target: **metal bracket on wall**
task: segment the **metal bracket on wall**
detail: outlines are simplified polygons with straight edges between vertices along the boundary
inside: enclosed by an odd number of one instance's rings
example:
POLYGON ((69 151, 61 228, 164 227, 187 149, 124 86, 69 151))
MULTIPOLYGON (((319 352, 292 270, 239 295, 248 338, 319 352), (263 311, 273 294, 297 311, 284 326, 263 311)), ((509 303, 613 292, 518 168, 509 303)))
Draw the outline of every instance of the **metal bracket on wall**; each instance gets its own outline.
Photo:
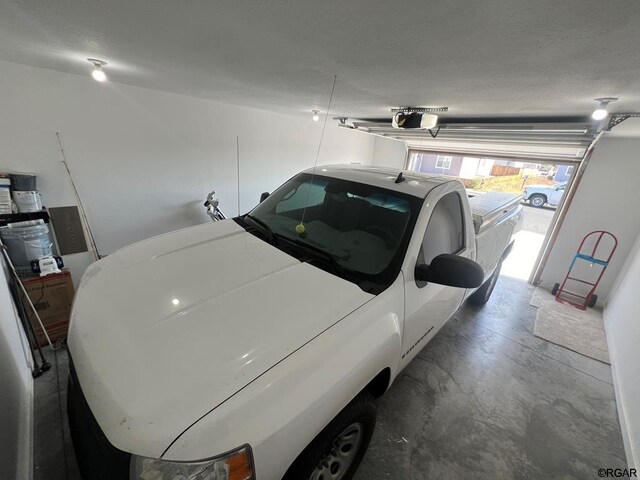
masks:
POLYGON ((640 117, 640 113, 626 112, 628 113, 614 113, 610 115, 608 123, 605 131, 611 131, 613 128, 629 118, 634 117, 640 117))

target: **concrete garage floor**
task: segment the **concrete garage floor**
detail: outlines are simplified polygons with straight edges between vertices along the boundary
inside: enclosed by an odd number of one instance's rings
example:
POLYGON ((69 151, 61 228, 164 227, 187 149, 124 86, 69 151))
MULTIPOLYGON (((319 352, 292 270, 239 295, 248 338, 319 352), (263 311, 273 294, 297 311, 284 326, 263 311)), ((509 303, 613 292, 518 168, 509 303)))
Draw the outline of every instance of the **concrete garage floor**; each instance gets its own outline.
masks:
MULTIPOLYGON (((378 402, 378 424, 371 445, 354 480, 491 479, 576 479, 598 478, 597 468, 624 468, 625 460, 609 366, 534 337, 532 333, 536 310, 528 304, 534 288, 524 281, 504 276, 499 281, 491 301, 483 308, 464 306, 396 380, 393 386, 378 402)), ((59 381, 56 377, 56 366, 36 381, 36 431, 35 480, 79 480, 66 423, 66 351, 57 354, 59 381)), ((50 362, 56 357, 49 351, 50 362)))
POLYGON ((396 380, 391 388, 378 402, 378 425, 368 452, 355 480, 402 479, 598 479, 598 467, 624 468, 626 464, 609 366, 533 336, 536 309, 528 304, 534 287, 521 280, 502 276, 490 301, 483 309, 465 305, 421 352, 396 380))
POLYGON ((515 236, 515 244, 511 253, 502 265, 502 274, 520 279, 527 280, 533 268, 539 252, 544 242, 544 238, 555 213, 555 208, 549 207, 537 208, 523 203, 524 213, 524 218, 522 229, 515 236))
POLYGON ((40 377, 35 379, 35 431, 34 454, 34 480, 81 480, 77 467, 67 421, 66 404, 67 379, 68 371, 68 356, 65 348, 54 353, 50 348, 46 348, 44 352, 47 359, 52 365, 51 369, 40 377))

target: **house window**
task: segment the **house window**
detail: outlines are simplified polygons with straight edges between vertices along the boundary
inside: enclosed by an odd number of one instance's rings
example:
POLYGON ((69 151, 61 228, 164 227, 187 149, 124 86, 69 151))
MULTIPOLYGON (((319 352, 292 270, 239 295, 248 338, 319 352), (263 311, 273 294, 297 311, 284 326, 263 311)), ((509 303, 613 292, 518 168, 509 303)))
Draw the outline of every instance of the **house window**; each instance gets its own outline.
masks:
POLYGON ((452 156, 442 156, 438 155, 437 157, 435 167, 441 169, 446 170, 450 169, 452 160, 452 156))
POLYGON ((568 176, 568 177, 572 175, 574 168, 574 166, 569 166, 566 171, 566 176, 568 176))

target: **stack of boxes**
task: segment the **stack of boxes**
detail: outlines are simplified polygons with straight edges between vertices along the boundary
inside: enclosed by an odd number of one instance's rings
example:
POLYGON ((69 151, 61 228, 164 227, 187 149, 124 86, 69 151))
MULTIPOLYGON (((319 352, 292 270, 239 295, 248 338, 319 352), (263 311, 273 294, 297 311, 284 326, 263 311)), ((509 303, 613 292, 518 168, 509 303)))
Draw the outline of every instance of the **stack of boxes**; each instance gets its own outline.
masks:
MULTIPOLYGON (((25 278, 22 282, 52 342, 64 338, 67 334, 72 303, 75 292, 70 272, 64 270, 59 274, 54 274, 41 277, 25 278)), ((47 345, 47 341, 34 314, 30 310, 29 319, 34 327, 38 343, 42 346, 47 345)))

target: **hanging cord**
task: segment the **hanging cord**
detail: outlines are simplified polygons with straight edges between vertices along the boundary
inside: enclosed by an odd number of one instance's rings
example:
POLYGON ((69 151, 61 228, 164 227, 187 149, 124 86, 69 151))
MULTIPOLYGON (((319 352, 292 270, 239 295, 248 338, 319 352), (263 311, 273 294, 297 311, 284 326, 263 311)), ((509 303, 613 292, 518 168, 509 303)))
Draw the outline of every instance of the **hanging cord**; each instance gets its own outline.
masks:
MULTIPOLYGON (((18 312, 14 301, 12 301, 11 305, 19 335, 22 348, 26 363, 32 372, 36 371, 37 367, 37 361, 31 347, 30 337, 29 336, 24 325, 20 321, 21 317, 18 312)), ((39 352, 43 365, 46 361, 41 350, 39 352)))
POLYGON ((300 222, 295 228, 296 232, 301 236, 305 230, 304 224, 304 220, 308 204, 308 200, 315 174, 316 167, 318 162, 327 122, 329 115, 338 76, 334 75, 332 87, 326 112, 320 139, 317 150, 314 165, 312 171, 311 178, 307 192, 305 203, 300 222))
POLYGON ((19 276, 16 271, 14 266, 10 259, 6 250, 6 246, 3 245, 0 239, 0 248, 9 267, 11 272, 15 279, 17 283, 19 288, 22 292, 26 301, 30 307, 39 324, 48 343, 54 351, 59 349, 62 347, 54 347, 54 346, 40 317, 36 309, 34 304, 31 300, 19 276))
POLYGON ((94 237, 88 221, 84 207, 72 176, 66 160, 66 156, 61 142, 60 133, 56 131, 56 135, 63 163, 74 191, 77 201, 82 221, 88 234, 93 255, 96 261, 100 259, 100 257, 94 237))

